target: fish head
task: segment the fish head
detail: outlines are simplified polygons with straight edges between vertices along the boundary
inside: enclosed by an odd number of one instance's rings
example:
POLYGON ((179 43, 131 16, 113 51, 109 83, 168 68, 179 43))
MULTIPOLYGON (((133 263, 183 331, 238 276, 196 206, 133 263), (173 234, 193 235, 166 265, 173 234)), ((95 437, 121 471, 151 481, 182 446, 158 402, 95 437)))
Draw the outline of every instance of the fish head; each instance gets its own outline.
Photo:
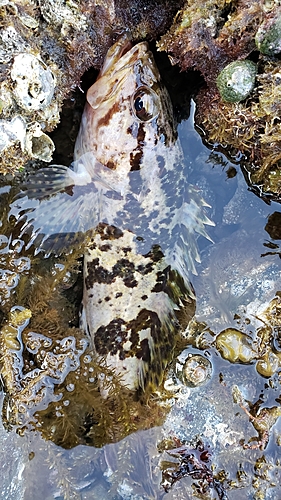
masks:
POLYGON ((144 147, 157 148, 158 141, 169 145, 175 141, 176 133, 171 102, 167 91, 163 84, 152 54, 146 42, 141 42, 133 46, 126 35, 120 39, 109 49, 102 68, 96 81, 88 91, 86 103, 79 135, 76 142, 75 157, 77 159, 87 152, 92 152, 97 161, 113 170, 127 171, 140 169, 142 161, 144 147))

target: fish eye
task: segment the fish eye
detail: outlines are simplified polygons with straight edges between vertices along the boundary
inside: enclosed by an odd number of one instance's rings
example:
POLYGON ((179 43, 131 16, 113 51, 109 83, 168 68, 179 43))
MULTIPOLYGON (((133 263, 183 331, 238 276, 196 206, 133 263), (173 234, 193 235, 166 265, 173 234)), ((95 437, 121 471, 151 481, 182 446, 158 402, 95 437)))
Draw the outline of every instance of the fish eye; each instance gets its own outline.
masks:
POLYGON ((157 102, 158 98, 155 92, 151 89, 147 87, 140 87, 134 94, 132 97, 132 108, 135 115, 139 120, 146 122, 150 121, 158 115, 158 111, 157 102))

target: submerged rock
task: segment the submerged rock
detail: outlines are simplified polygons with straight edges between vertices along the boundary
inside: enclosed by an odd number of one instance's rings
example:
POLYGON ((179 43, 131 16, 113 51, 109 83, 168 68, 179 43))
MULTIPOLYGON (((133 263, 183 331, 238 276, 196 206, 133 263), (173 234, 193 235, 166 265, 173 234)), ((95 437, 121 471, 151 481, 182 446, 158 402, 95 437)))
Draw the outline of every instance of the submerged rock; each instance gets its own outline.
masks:
POLYGON ((233 363, 235 362, 244 363, 250 363, 258 357, 258 353, 254 350, 252 341, 251 337, 250 337, 238 330, 233 329, 229 328, 218 335, 216 339, 216 346, 222 357, 233 363))

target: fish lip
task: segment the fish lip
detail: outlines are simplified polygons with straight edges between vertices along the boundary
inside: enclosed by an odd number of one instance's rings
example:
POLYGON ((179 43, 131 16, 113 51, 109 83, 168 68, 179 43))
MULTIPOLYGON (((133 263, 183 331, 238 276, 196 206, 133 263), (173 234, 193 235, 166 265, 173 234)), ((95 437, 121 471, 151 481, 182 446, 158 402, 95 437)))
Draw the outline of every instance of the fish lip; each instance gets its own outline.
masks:
POLYGON ((132 65, 139 59, 145 57, 149 50, 147 42, 140 42, 134 45, 133 44, 131 39, 127 33, 120 37, 116 43, 110 48, 105 59, 103 66, 100 71, 97 80, 106 75, 111 76, 113 75, 121 69, 128 67, 132 65))
POLYGON ((139 42, 135 44, 133 44, 130 34, 127 32, 120 37, 116 43, 120 45, 120 51, 116 56, 116 60, 119 60, 125 56, 130 52, 131 52, 132 60, 130 57, 128 63, 131 62, 135 62, 139 57, 148 52, 149 48, 147 42, 139 42))
POLYGON ((124 43, 123 47, 122 47, 120 52, 119 59, 121 59, 126 53, 130 51, 130 50, 133 46, 132 40, 130 39, 128 35, 127 35, 123 37, 124 39, 124 43))

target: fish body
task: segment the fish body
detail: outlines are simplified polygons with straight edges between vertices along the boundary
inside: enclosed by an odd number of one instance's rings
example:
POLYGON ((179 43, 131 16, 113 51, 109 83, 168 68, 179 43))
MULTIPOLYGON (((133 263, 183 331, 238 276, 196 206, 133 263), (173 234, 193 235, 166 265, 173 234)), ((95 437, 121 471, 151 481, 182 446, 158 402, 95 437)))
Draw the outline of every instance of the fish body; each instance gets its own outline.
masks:
POLYGON ((72 168, 56 165, 38 172, 30 179, 26 195, 21 201, 20 210, 30 209, 23 230, 33 226, 32 242, 40 234, 44 234, 41 245, 55 233, 92 232, 84 254, 84 286, 80 325, 90 338, 95 355, 118 374, 122 383, 131 390, 154 388, 161 382, 164 369, 171 358, 179 325, 179 313, 194 297, 189 274, 195 271, 195 261, 199 261, 196 239, 199 233, 207 237, 205 225, 211 223, 204 211, 205 204, 199 192, 189 184, 181 147, 177 136, 170 99, 146 41, 133 46, 125 35, 108 52, 97 80, 89 90, 76 144, 72 168))

